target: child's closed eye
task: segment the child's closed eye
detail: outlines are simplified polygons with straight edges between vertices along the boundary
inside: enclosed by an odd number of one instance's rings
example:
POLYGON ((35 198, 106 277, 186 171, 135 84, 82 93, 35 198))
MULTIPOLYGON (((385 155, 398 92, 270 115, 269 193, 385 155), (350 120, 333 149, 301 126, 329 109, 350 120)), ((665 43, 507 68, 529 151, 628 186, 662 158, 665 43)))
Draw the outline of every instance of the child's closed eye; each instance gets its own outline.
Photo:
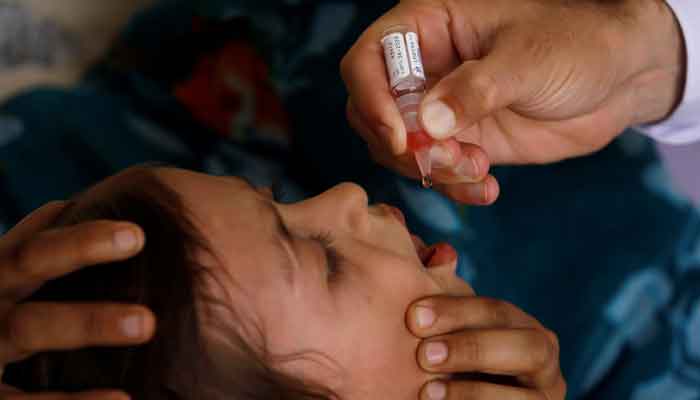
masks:
POLYGON ((332 234, 326 231, 314 234, 309 238, 321 246, 325 254, 327 273, 327 279, 330 283, 337 281, 340 276, 342 276, 344 266, 347 261, 345 257, 337 249, 334 245, 334 240, 332 234))

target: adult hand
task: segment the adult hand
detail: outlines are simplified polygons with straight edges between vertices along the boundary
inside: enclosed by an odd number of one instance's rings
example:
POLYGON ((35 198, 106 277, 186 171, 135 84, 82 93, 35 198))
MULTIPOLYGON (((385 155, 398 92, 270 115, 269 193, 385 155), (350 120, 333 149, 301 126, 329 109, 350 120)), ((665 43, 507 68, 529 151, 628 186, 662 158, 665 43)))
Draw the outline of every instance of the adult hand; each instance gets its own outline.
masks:
MULTIPOLYGON (((150 339, 155 331, 155 319, 151 312, 140 306, 109 304, 21 303, 44 283, 77 270, 86 266, 129 258, 140 251, 144 243, 144 235, 140 228, 132 224, 106 221, 90 222, 70 227, 45 230, 65 206, 62 202, 48 204, 33 213, 0 239, 0 378, 4 365, 24 359, 37 352, 74 349, 91 346, 116 346, 140 344, 150 339)), ((0 383, 0 398, 16 400, 106 400, 129 399, 125 393, 113 391, 103 391, 77 394, 47 393, 34 395, 24 394, 0 383)))
POLYGON ((407 325, 415 336, 424 339, 417 352, 419 365, 428 372, 444 374, 456 374, 452 380, 436 380, 426 384, 421 393, 421 400, 464 399, 494 400, 500 399, 547 400, 564 400, 566 392, 566 385, 559 366, 559 348, 557 336, 521 310, 506 302, 466 294, 461 296, 441 296, 422 299, 412 305, 407 315, 407 325))
MULTIPOLYGON (((406 316, 406 323, 410 331, 417 337, 422 339, 417 351, 417 360, 420 366, 428 372, 452 377, 448 380, 439 379, 425 384, 420 394, 420 400, 465 399, 484 400, 509 399, 538 400, 565 400, 566 386, 559 365, 559 347, 557 335, 546 329, 538 321, 515 306, 503 301, 476 296, 470 285, 453 277, 444 281, 442 286, 445 291, 442 295, 420 299, 409 306, 406 316)), ((436 245, 436 254, 430 260, 426 268, 442 268, 450 277, 457 269, 457 253, 449 246, 436 245)))
POLYGON ((382 33, 391 26, 402 24, 414 28, 419 35, 430 89, 421 105, 420 120, 426 131, 437 139, 455 138, 466 144, 446 146, 446 173, 436 174, 435 180, 446 185, 440 188, 456 200, 468 203, 490 203, 499 192, 495 180, 487 177, 489 162, 499 164, 546 163, 593 152, 601 148, 627 127, 663 119, 673 110, 680 98, 685 77, 685 54, 681 30, 672 12, 663 0, 610 1, 512 0, 408 0, 400 3, 368 28, 341 62, 341 71, 349 91, 348 116, 352 124, 369 143, 376 160, 410 176, 416 176, 414 162, 406 154, 406 131, 389 89, 380 41, 382 33))

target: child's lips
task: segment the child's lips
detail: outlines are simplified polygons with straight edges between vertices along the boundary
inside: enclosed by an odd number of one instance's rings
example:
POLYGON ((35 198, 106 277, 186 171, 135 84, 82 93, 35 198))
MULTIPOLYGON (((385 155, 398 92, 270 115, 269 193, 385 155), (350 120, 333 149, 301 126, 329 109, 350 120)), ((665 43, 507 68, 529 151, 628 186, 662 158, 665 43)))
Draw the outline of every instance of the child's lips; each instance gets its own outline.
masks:
POLYGON ((424 265, 429 268, 449 264, 454 262, 458 259, 458 254, 454 247, 448 243, 438 243, 429 247, 429 251, 427 252, 429 256, 424 262, 424 265))
POLYGON ((411 236, 419 258, 425 267, 433 267, 448 264, 456 261, 458 257, 458 254, 454 247, 448 243, 438 243, 427 247, 424 242, 418 236, 411 234, 411 236))
MULTIPOLYGON (((423 240, 409 231, 412 240, 417 254, 419 258, 425 267, 429 267, 447 264, 456 260, 458 255, 455 249, 449 243, 439 243, 428 247, 423 240)), ((398 208, 385 204, 379 205, 386 210, 398 220, 403 226, 407 228, 406 220, 404 215, 398 208)))

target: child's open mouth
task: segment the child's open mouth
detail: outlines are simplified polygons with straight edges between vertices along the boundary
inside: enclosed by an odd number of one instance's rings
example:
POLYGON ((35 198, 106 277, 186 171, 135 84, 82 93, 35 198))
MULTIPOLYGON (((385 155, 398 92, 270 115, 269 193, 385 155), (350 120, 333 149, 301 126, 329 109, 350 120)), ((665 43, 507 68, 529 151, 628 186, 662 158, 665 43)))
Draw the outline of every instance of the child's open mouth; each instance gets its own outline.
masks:
MULTIPOLYGON (((409 232, 417 254, 424 267, 438 266, 452 262, 457 259, 457 252, 449 243, 438 243, 428 247, 421 238, 409 232)), ((391 213, 402 225, 408 229, 407 226, 405 217, 401 211, 398 208, 385 204, 380 205, 391 213)))
POLYGON ((447 264, 453 262, 457 259, 458 255, 453 246, 448 243, 443 242, 428 246, 424 243, 422 239, 415 235, 411 234, 412 239, 418 255, 424 267, 432 267, 447 264))

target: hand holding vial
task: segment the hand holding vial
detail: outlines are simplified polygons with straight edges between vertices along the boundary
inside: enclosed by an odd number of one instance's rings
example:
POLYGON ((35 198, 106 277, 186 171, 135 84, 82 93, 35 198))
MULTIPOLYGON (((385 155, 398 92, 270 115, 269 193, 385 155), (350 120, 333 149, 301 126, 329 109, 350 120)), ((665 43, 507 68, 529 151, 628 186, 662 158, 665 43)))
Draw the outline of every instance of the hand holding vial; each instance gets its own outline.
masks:
MULTIPOLYGON (((498 196, 498 186, 494 178, 488 176, 488 160, 485 154, 479 154, 479 149, 468 144, 460 145, 453 137, 438 141, 425 132, 419 118, 420 105, 427 91, 428 78, 424 72, 419 35, 407 25, 396 25, 390 27, 383 32, 380 43, 383 53, 390 89, 401 118, 402 125, 406 133, 406 151, 402 157, 411 159, 405 165, 409 170, 403 173, 413 177, 417 168, 422 186, 428 188, 433 187, 433 176, 437 177, 436 188, 444 191, 446 183, 451 188, 460 183, 468 185, 467 193, 473 200, 464 201, 476 204, 488 204, 490 197, 494 199, 498 196), (462 151, 464 147, 474 151, 462 151)), ((350 110, 349 116, 355 114, 350 110)))
POLYGON ((347 114, 351 124, 367 143, 376 161, 407 176, 416 178, 431 177, 435 188, 458 202, 470 204, 491 204, 497 199, 500 190, 496 179, 488 174, 490 165, 548 163, 588 154, 601 149, 628 127, 663 120, 673 112, 682 95, 685 76, 685 62, 682 32, 670 8, 655 1, 619 2, 607 5, 592 5, 587 2, 542 2, 538 0, 474 0, 466 2, 449 2, 434 0, 404 0, 375 21, 358 39, 341 63, 341 72, 349 93, 347 114), (396 58, 396 46, 405 46, 405 59, 396 58), (403 38, 403 44, 396 42, 398 36, 403 38), (629 23, 625 16, 635 16, 629 23))

